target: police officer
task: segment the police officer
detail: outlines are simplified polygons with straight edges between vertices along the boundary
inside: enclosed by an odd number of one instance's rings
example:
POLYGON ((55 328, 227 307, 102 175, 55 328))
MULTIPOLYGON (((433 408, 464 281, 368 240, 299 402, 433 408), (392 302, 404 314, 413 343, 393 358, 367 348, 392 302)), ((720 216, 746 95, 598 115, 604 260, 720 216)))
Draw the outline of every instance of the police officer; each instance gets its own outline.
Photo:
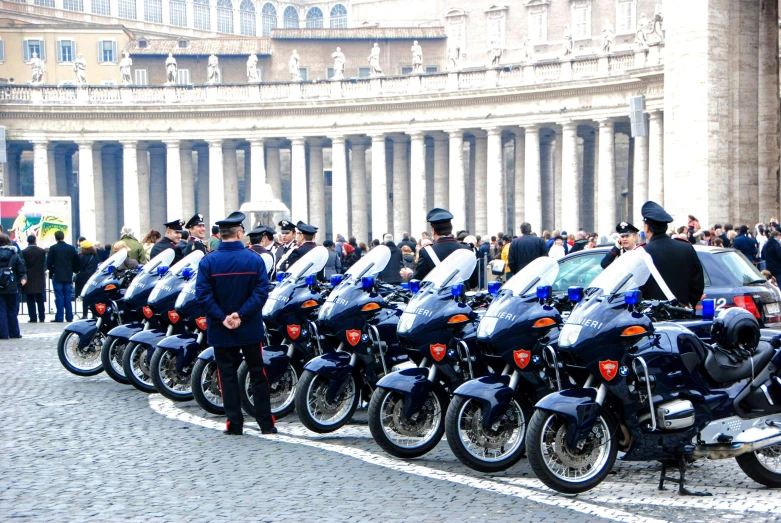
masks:
MULTIPOLYGON (((419 258, 414 271, 408 268, 402 268, 400 272, 401 277, 406 280, 413 279, 423 280, 427 274, 443 260, 453 252, 460 249, 470 249, 470 247, 459 242, 452 236, 452 222, 453 216, 449 211, 439 208, 429 210, 426 220, 431 224, 434 244, 421 250, 419 254, 419 258)), ((476 288, 478 284, 477 267, 469 281, 471 288, 476 288)))
MULTIPOLYGON (((687 242, 677 241, 666 235, 667 224, 674 220, 660 205, 652 201, 648 201, 642 207, 641 213, 644 220, 644 230, 648 240, 644 248, 650 255, 662 278, 680 305, 687 306, 694 308, 700 300, 704 289, 704 279, 702 267, 698 257, 692 245, 687 242)), ((659 300, 669 299, 652 275, 642 289, 643 296, 650 299, 659 300)))
POLYGON ((182 251, 185 256, 197 250, 201 251, 205 254, 209 251, 205 241, 206 227, 201 214, 196 214, 186 223, 185 227, 189 232, 189 237, 185 245, 183 246, 182 251))
POLYGON ((618 257, 625 252, 633 250, 637 247, 638 235, 639 230, 630 223, 622 222, 616 226, 616 231, 619 236, 615 244, 607 254, 603 258, 601 262, 601 268, 607 268, 618 257))
POLYGON ((296 237, 295 225, 291 222, 287 220, 283 220, 278 223, 281 232, 282 244, 276 249, 275 256, 277 267, 277 271, 281 270, 281 264, 292 251, 296 246, 295 236, 296 237))
POLYGON ((242 223, 246 216, 240 212, 234 212, 223 220, 216 222, 220 232, 221 241, 216 249, 200 261, 196 283, 196 295, 198 303, 207 311, 207 340, 209 345, 214 347, 216 363, 218 367, 224 408, 228 419, 224 433, 231 435, 242 435, 244 421, 240 400, 237 371, 243 359, 248 363, 257 421, 263 434, 277 433, 271 412, 269 387, 264 369, 262 354, 262 343, 265 337, 262 316, 262 308, 268 296, 269 284, 264 263, 259 256, 245 248, 242 241, 244 233, 242 223))
POLYGON ((314 239, 318 229, 317 227, 307 224, 302 221, 299 221, 295 224, 298 231, 296 242, 298 243, 298 247, 289 255, 284 266, 284 270, 289 269, 293 264, 307 253, 317 246, 314 239))
POLYGON ((175 255, 172 265, 184 258, 182 252, 178 245, 181 240, 183 227, 183 221, 176 219, 164 224, 166 228, 165 231, 165 236, 158 241, 152 248, 150 254, 150 259, 153 258, 162 252, 167 249, 174 249, 175 255))
POLYGON ((275 230, 265 225, 260 225, 249 232, 249 249, 261 255, 264 261, 269 279, 273 277, 275 266, 275 262, 273 254, 268 248, 274 246, 274 240, 275 230))

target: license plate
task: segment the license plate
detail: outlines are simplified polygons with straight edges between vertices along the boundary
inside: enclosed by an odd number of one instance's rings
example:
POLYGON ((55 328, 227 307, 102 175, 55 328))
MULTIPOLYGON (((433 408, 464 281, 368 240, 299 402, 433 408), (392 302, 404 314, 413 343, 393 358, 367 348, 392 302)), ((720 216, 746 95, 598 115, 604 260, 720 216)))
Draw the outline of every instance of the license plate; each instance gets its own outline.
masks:
POLYGON ((770 303, 765 305, 766 313, 767 316, 778 316, 781 311, 781 308, 779 307, 779 303, 775 302, 776 303, 770 303))

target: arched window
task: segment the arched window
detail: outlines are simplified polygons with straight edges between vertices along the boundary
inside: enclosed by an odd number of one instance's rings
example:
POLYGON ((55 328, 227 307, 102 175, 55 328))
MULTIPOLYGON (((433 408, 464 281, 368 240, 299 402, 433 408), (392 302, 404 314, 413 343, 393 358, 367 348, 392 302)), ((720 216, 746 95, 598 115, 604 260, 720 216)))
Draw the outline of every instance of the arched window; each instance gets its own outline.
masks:
POLYGON ((330 10, 330 28, 344 28, 348 27, 347 15, 347 11, 345 7, 341 4, 337 4, 330 10))
POLYGON ((240 6, 240 34, 246 36, 256 36, 256 14, 255 7, 251 0, 242 0, 240 6))
POLYGON ((217 31, 224 33, 234 33, 233 18, 233 7, 232 0, 217 0, 217 31))
POLYGON ((193 0, 193 6, 194 10, 193 14, 194 22, 194 29, 210 30, 210 11, 209 0, 193 0))
POLYGON ((283 28, 299 28, 299 18, 298 11, 293 6, 289 6, 284 9, 283 15, 283 28))
POLYGON ((271 36, 271 30, 277 28, 277 12, 273 4, 267 3, 263 5, 261 14, 262 18, 262 36, 271 36))
POLYGON ((317 7, 313 7, 309 9, 306 15, 306 28, 322 28, 324 24, 323 23, 323 14, 322 10, 317 7))

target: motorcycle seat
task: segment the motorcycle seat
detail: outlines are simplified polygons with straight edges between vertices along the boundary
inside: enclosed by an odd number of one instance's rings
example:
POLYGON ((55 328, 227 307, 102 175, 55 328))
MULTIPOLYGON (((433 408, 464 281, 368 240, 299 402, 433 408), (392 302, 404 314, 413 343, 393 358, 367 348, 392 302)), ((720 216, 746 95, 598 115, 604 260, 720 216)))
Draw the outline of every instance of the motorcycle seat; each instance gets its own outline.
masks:
POLYGON ((725 354, 708 347, 704 363, 704 371, 716 382, 721 383, 734 382, 757 375, 767 364, 772 358, 775 353, 775 349, 768 343, 764 342, 760 342, 753 355, 749 358, 736 362, 732 360, 725 354))

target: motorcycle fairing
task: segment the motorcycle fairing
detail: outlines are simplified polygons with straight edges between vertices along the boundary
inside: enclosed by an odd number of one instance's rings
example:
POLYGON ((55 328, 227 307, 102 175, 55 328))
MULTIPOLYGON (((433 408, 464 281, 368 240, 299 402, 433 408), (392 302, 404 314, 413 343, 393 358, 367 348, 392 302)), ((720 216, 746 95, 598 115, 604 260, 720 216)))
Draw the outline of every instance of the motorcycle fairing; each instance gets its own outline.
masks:
POLYGON ((510 375, 491 375, 468 381, 455 390, 454 395, 462 396, 478 400, 482 406, 483 414, 482 419, 483 427, 487 429, 491 427, 507 410, 513 396, 513 389, 509 387, 510 379, 510 375))
POLYGON ((79 335, 78 349, 82 349, 90 344, 97 330, 97 319, 89 319, 87 320, 81 320, 70 324, 65 327, 64 331, 69 332, 73 332, 79 335))
POLYGON ((404 398, 403 417, 410 418, 422 408, 429 394, 433 388, 433 383, 428 380, 428 375, 429 369, 420 367, 416 367, 391 373, 383 377, 376 386, 403 393, 404 398))
POLYGON ((591 388, 583 388, 581 389, 567 389, 549 394, 536 403, 535 408, 564 416, 567 420, 567 444, 573 446, 586 437, 592 429, 597 419, 602 406, 596 401, 597 389, 591 388))
POLYGON ((288 349, 286 345, 270 345, 262 348, 263 363, 266 370, 269 383, 274 383, 285 373, 289 365, 290 359, 287 353, 288 349))
POLYGON ((157 347, 173 351, 177 354, 176 367, 178 372, 182 372, 183 368, 191 363, 200 350, 201 345, 198 341, 198 335, 189 333, 170 336, 165 338, 157 344, 157 347))
POLYGON ((210 346, 211 347, 208 347, 198 355, 198 359, 209 361, 214 361, 215 359, 214 352, 214 348, 210 346))
POLYGON ((129 341, 138 344, 147 346, 147 353, 146 357, 148 365, 151 361, 151 357, 158 343, 166 337, 166 331, 159 329, 149 329, 151 330, 142 331, 132 336, 129 341))
POLYGON ((110 336, 127 341, 134 335, 144 330, 144 322, 135 322, 127 324, 118 326, 112 329, 108 332, 108 336, 110 336))
POLYGON ((305 365, 304 369, 329 379, 329 385, 326 395, 326 400, 332 403, 347 382, 347 378, 352 374, 353 366, 350 364, 351 354, 341 351, 324 354, 311 360, 305 365))

